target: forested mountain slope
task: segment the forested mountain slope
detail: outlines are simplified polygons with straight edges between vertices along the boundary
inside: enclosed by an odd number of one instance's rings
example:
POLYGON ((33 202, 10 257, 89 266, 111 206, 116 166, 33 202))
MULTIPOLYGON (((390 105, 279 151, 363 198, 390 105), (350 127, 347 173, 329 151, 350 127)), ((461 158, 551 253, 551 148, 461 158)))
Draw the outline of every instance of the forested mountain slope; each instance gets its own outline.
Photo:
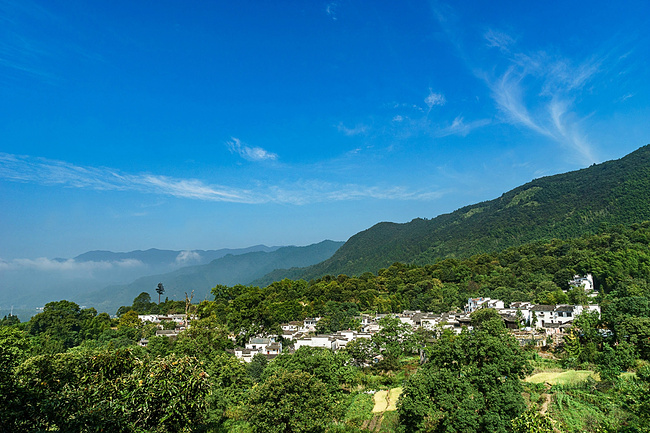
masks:
POLYGON ((620 159, 607 162, 576 171, 537 179, 505 193, 499 198, 465 207, 429 220, 419 218, 404 224, 383 222, 353 236, 328 260, 303 270, 294 269, 283 272, 275 272, 255 282, 262 285, 284 277, 309 279, 324 275, 359 275, 365 272, 374 272, 395 262, 424 264, 448 257, 468 257, 474 254, 495 251, 537 240, 566 239, 596 232, 602 225, 630 224, 650 219, 650 144, 620 159))

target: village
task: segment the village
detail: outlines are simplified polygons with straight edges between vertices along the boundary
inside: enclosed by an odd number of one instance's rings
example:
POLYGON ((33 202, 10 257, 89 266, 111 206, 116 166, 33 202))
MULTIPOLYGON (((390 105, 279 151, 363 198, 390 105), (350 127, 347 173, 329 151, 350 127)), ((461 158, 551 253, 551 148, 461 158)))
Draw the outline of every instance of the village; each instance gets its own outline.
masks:
MULTIPOLYGON (((531 345, 536 347, 553 346, 561 343, 576 317, 585 312, 596 312, 600 317, 600 306, 596 304, 575 305, 563 304, 550 305, 527 302, 513 302, 506 307, 503 301, 486 297, 469 298, 462 311, 455 311, 439 314, 416 310, 390 314, 363 314, 356 318, 358 325, 355 329, 342 330, 332 334, 317 334, 317 325, 321 318, 315 317, 281 324, 281 334, 271 335, 260 335, 250 338, 244 347, 237 347, 234 351, 235 356, 249 364, 255 355, 261 354, 270 360, 284 351, 292 352, 304 346, 325 348, 335 351, 345 348, 348 343, 357 339, 369 339, 382 329, 381 320, 386 317, 394 317, 414 331, 420 329, 433 332, 442 332, 446 330, 459 334, 463 328, 471 329, 471 313, 482 308, 493 308, 503 320, 505 326, 522 346, 531 345)), ((152 315, 138 315, 139 319, 144 323, 154 323, 163 328, 162 323, 174 323, 174 329, 157 329, 155 335, 174 338, 189 326, 186 314, 177 314, 168 316, 152 315)), ((569 287, 582 287, 590 300, 599 294, 594 290, 593 277, 589 274, 585 276, 575 276, 569 283, 569 287)), ((148 341, 142 339, 139 345, 146 346, 148 341)), ((230 337, 235 342, 235 336, 230 337)))

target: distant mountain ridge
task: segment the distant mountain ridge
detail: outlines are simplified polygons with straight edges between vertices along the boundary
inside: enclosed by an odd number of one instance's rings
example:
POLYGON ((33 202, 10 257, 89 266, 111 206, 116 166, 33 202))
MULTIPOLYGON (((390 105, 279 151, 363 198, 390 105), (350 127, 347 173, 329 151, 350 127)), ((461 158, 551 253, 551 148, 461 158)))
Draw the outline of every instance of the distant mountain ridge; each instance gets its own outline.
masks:
POLYGON ((468 257, 474 254, 495 251, 537 240, 566 239, 596 232, 603 225, 630 224, 650 219, 650 145, 647 145, 618 160, 609 161, 576 171, 536 179, 505 193, 501 197, 461 208, 451 213, 440 215, 432 219, 419 218, 403 224, 382 222, 351 237, 331 258, 308 268, 276 271, 256 281, 260 286, 284 278, 312 279, 325 275, 359 275, 365 272, 375 272, 396 262, 423 264, 449 257, 468 257))
POLYGON ((128 252, 116 252, 100 250, 89 251, 75 257, 74 260, 78 262, 92 262, 129 260, 132 259, 138 260, 147 265, 158 265, 179 262, 179 257, 188 257, 184 260, 194 260, 201 263, 207 263, 230 254, 237 255, 252 252, 272 252, 282 247, 276 246, 270 247, 263 245, 250 246, 252 247, 233 249, 227 248, 215 250, 162 250, 154 248, 146 250, 136 250, 128 252))
POLYGON ((47 302, 63 299, 81 299, 88 293, 109 285, 124 284, 146 275, 167 273, 189 265, 198 265, 205 264, 229 254, 236 255, 254 252, 273 252, 281 247, 257 245, 238 249, 227 248, 214 250, 164 250, 158 249, 138 250, 127 252, 117 252, 97 250, 84 253, 72 258, 62 258, 30 260, 23 260, 17 263, 5 262, 6 266, 0 270, 0 311, 19 311, 23 316, 28 318, 47 302))
POLYGON ((236 255, 228 254, 203 265, 187 266, 168 273, 143 277, 129 284, 110 286, 79 299, 80 303, 95 307, 99 311, 106 311, 113 315, 120 305, 130 305, 135 297, 143 291, 153 295, 158 283, 162 282, 165 288, 164 296, 173 299, 183 299, 186 292, 195 292, 195 301, 207 298, 211 289, 218 284, 228 285, 247 284, 278 268, 305 267, 322 261, 332 256, 344 242, 327 240, 316 244, 300 247, 294 246, 280 247, 272 251, 254 251, 236 255))

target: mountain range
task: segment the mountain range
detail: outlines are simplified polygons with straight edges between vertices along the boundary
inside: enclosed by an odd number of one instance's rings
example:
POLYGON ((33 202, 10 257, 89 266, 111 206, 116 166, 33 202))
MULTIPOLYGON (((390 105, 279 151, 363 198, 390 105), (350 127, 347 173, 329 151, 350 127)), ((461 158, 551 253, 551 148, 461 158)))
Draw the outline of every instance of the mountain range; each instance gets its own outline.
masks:
POLYGON ((536 240, 566 239, 596 232, 604 226, 621 224, 625 225, 650 220, 650 144, 620 159, 593 165, 584 169, 537 179, 509 191, 496 199, 466 206, 448 214, 440 215, 432 219, 418 218, 403 224, 382 222, 353 236, 329 259, 304 269, 277 270, 253 283, 262 286, 284 278, 309 280, 325 275, 359 275, 365 272, 375 272, 396 262, 424 264, 451 257, 465 258, 475 254, 497 251, 536 240))
MULTIPOLYGON (((142 291, 154 289, 158 281, 152 287, 146 286, 147 280, 141 280, 142 285, 133 283, 150 274, 153 279, 164 281, 167 274, 176 272, 189 275, 204 264, 206 272, 211 268, 207 265, 218 259, 230 264, 231 268, 224 271, 226 275, 223 280, 212 272, 209 278, 214 278, 210 287, 220 283, 234 284, 251 280, 245 274, 249 273, 255 278, 275 269, 268 267, 272 257, 276 257, 278 267, 305 266, 319 262, 330 256, 343 242, 331 244, 325 243, 330 249, 320 247, 322 253, 313 255, 308 253, 303 256, 290 259, 284 250, 276 256, 272 254, 284 247, 259 245, 238 249, 198 250, 168 250, 152 249, 127 252, 89 251, 73 258, 0 260, 0 316, 13 313, 24 319, 36 313, 38 308, 51 301, 63 299, 74 300, 85 306, 106 305, 110 308, 107 312, 114 314, 113 304, 129 303, 142 291), (135 294, 125 294, 125 298, 113 295, 113 290, 120 294, 124 285, 131 286, 135 294), (238 281, 232 277, 233 271, 243 268, 247 270, 240 273, 242 280, 238 281), (94 292, 105 294, 110 300, 103 299, 94 292), (261 270, 256 269, 255 259, 259 260, 261 270), (239 256, 245 265, 237 264, 239 256), (111 290, 105 290, 109 285, 111 290)), ((200 282, 200 278, 192 277, 194 282, 200 282)))
POLYGON ((105 311, 113 314, 122 305, 130 305, 135 297, 143 291, 153 295, 158 283, 162 282, 165 289, 164 296, 177 300, 184 299, 185 293, 194 292, 194 302, 208 298, 211 288, 219 284, 226 285, 247 284, 278 268, 302 267, 320 262, 330 257, 343 243, 329 240, 315 244, 301 247, 293 246, 280 247, 269 251, 254 251, 236 255, 228 254, 203 265, 187 266, 168 273, 142 277, 129 284, 114 285, 78 298, 79 303, 94 307, 99 311, 105 311))

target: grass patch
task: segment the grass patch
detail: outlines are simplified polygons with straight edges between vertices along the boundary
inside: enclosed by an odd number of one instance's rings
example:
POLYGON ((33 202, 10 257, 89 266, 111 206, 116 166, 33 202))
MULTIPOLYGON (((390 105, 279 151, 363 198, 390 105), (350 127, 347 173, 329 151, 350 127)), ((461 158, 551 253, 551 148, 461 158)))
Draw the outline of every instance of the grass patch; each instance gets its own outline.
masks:
POLYGON ((585 381, 590 377, 595 380, 598 380, 598 374, 589 370, 566 370, 568 371, 556 372, 548 372, 538 373, 528 377, 524 380, 527 382, 536 383, 548 383, 552 385, 566 385, 577 384, 585 381))
POLYGON ((561 364, 559 360, 547 357, 543 357, 536 353, 534 353, 529 362, 533 369, 533 373, 539 373, 549 371, 562 371, 563 369, 561 364))
POLYGON ((617 395, 597 391, 594 387, 587 384, 570 386, 570 385, 554 387, 554 393, 549 415, 561 424, 561 431, 570 433, 619 431, 633 420, 629 413, 620 407, 620 402, 617 395))
POLYGON ((399 417, 397 411, 390 411, 392 412, 387 412, 383 414, 381 422, 381 426, 378 432, 387 432, 394 433, 397 429, 399 425, 399 417))
POLYGON ((373 415, 373 409, 374 403, 373 398, 370 394, 360 393, 353 397, 353 399, 346 412, 344 421, 347 425, 351 425, 357 427, 361 427, 365 421, 372 419, 373 415))

